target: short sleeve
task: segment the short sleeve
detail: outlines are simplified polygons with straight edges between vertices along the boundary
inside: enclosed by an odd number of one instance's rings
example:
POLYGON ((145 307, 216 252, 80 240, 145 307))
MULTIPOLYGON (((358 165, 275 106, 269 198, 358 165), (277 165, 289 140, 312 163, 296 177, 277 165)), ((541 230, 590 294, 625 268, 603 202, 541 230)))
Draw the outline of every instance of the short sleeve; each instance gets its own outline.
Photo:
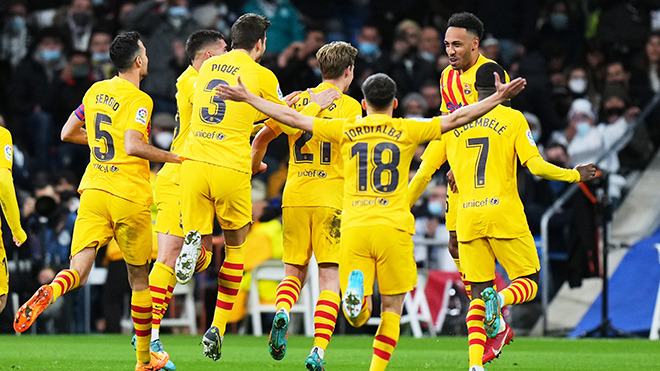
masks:
POLYGON ((341 140, 342 132, 343 125, 345 121, 344 119, 327 119, 315 118, 313 125, 314 131, 313 135, 321 141, 332 142, 338 142, 341 140))
POLYGON ((528 160, 532 157, 540 155, 532 134, 528 124, 522 113, 516 111, 515 121, 516 119, 517 130, 515 142, 515 149, 520 161, 524 166, 528 160))
POLYGON ((138 131, 144 134, 148 134, 153 108, 153 102, 147 95, 138 97, 132 105, 131 110, 128 114, 127 126, 126 130, 130 129, 138 131))
POLYGON ((439 115, 430 119, 404 119, 405 124, 413 142, 418 143, 422 143, 429 142, 433 140, 440 140, 442 135, 441 118, 439 115))
POLYGON ((421 157, 423 162, 437 170, 447 161, 446 146, 446 140, 435 140, 430 142, 421 157))
POLYGON ((0 145, 2 145, 3 153, 2 157, 0 160, 0 168, 4 168, 11 169, 13 162, 13 147, 12 138, 10 132, 4 128, 0 128, 1 132, 0 133, 0 145))

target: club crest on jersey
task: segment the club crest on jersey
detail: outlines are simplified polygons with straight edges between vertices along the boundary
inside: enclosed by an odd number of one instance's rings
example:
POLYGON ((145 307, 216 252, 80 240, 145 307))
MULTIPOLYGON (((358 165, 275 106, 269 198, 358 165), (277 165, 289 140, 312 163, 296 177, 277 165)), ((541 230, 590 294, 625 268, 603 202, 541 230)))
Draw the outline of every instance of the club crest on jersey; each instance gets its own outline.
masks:
POLYGON ((142 107, 138 109, 135 117, 135 121, 141 124, 146 126, 147 124, 148 110, 144 107, 142 107))
POLYGON ((527 129, 526 134, 527 137, 529 141, 530 145, 535 146, 536 146, 535 139, 534 141, 533 135, 529 129, 527 129))
POLYGON ((464 94, 466 94, 468 95, 472 93, 472 89, 470 84, 466 83, 464 85, 464 94))
POLYGON ((4 149, 5 157, 7 160, 11 162, 12 161, 13 153, 13 149, 11 145, 9 144, 7 144, 4 149))

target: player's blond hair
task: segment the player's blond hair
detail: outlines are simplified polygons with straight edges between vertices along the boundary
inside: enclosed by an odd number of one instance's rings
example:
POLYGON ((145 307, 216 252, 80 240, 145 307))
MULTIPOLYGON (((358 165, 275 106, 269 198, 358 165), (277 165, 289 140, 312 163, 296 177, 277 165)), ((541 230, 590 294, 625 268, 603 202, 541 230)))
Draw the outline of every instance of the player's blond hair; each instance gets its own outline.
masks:
POLYGON ((320 68, 323 79, 335 79, 341 77, 347 67, 354 66, 358 50, 347 42, 340 41, 336 41, 331 43, 323 45, 318 51, 316 55, 320 68))

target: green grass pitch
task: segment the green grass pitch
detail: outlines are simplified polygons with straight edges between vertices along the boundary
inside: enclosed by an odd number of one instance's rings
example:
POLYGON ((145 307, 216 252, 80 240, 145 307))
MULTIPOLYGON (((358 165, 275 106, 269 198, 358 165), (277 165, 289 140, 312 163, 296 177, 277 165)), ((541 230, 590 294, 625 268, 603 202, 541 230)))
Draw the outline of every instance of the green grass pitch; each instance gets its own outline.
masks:
MULTIPOLYGON (((641 339, 579 339, 533 338, 517 337, 514 342, 506 347, 499 359, 485 366, 488 371, 569 370, 583 371, 596 370, 628 371, 633 370, 660 370, 660 343, 641 339)), ((62 336, 2 335, 0 339, 0 370, 43 371, 72 370, 134 370, 135 358, 129 335, 66 335, 62 336)), ((229 370, 245 371, 296 370, 305 371, 304 362, 312 344, 312 339, 298 336, 290 337, 286 357, 281 361, 274 361, 269 357, 266 337, 228 335, 225 339, 222 358, 216 363, 202 356, 201 336, 165 335, 162 339, 179 371, 229 370)), ((409 337, 401 337, 387 370, 468 370, 467 337, 445 337, 416 339, 409 337)), ((334 336, 325 357, 327 371, 368 370, 371 358, 373 337, 369 336, 334 336)))

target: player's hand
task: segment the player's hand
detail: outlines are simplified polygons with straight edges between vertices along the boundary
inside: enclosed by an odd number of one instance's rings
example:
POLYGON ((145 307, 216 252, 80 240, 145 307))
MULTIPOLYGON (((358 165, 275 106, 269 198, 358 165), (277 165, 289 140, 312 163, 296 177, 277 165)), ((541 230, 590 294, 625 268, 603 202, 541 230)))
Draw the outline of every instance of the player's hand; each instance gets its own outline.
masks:
POLYGON ((505 100, 510 100, 518 94, 525 88, 526 84, 526 79, 520 77, 513 80, 509 83, 505 84, 501 83, 499 75, 494 71, 495 79, 495 86, 499 95, 505 100))
POLYGON ((579 172, 580 176, 580 181, 583 182, 591 180, 596 176, 597 170, 594 164, 592 163, 588 163, 590 164, 580 164, 575 167, 575 171, 576 170, 579 172))
POLYGON ((448 185, 452 191, 454 193, 458 193, 458 190, 453 172, 453 171, 451 168, 447 174, 447 181, 448 185))
POLYGON ((310 95, 310 101, 318 104, 322 109, 326 109, 331 105, 333 101, 341 97, 341 94, 337 90, 332 88, 330 88, 318 93, 313 93, 311 89, 307 90, 310 95))
POLYGON ((238 77, 237 86, 232 86, 220 84, 215 87, 214 89, 218 97, 225 100, 230 100, 240 102, 245 102, 248 98, 248 91, 245 86, 242 82, 240 75, 238 77))
POLYGON ((302 91, 298 90, 297 90, 285 96, 284 99, 285 104, 290 107, 294 104, 299 101, 300 97, 298 95, 302 93, 302 91))
POLYGON ((19 247, 23 244, 24 240, 23 242, 19 240, 15 237, 12 237, 13 241, 17 247, 19 247))

